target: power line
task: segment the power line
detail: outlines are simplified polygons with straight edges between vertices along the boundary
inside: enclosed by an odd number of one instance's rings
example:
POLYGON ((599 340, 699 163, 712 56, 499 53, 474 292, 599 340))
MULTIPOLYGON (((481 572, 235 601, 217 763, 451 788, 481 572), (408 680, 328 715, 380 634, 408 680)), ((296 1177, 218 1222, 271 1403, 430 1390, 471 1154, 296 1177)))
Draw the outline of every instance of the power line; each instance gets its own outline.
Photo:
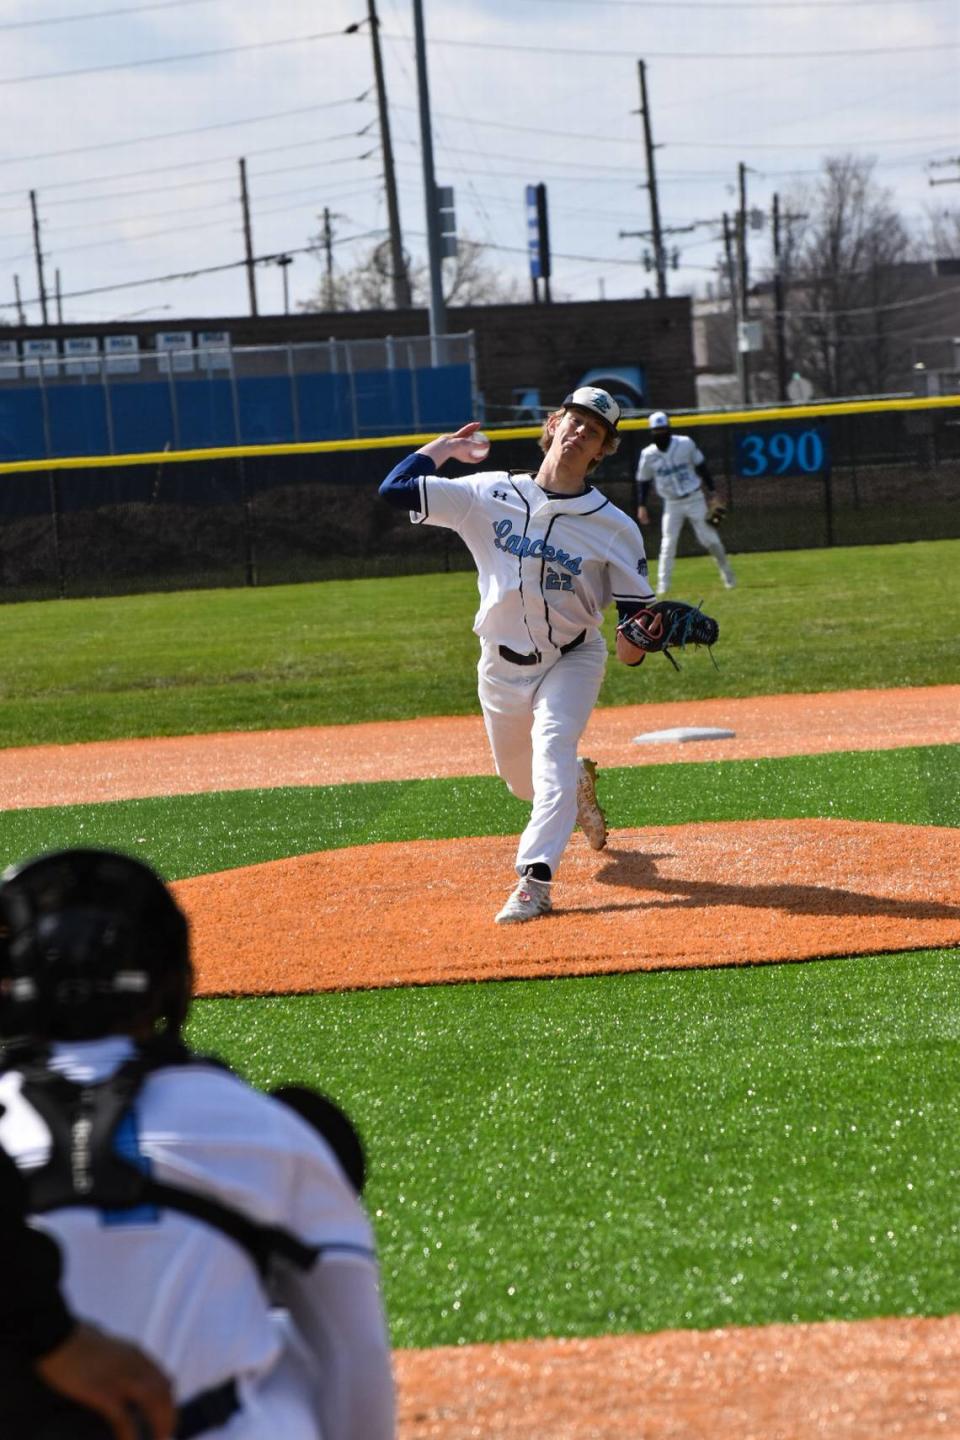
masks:
MULTIPOLYGON (((837 58, 862 58, 874 56, 933 53, 960 48, 960 40, 926 45, 904 45, 823 51, 761 51, 739 52, 711 50, 701 51, 658 51, 644 47, 645 58, 651 59, 731 61, 828 59, 837 58)), ((542 44, 528 45, 476 40, 463 40, 431 35, 430 42, 432 47, 438 46, 523 53, 563 55, 573 58, 600 58, 610 62, 611 50, 546 46, 542 44)), ((384 33, 381 38, 411 44, 411 37, 402 33, 392 34, 384 33)))
POLYGON ((152 0, 152 3, 142 4, 129 7, 86 12, 70 15, 43 17, 26 20, 0 22, 0 32, 11 31, 52 26, 111 17, 120 17, 152 11, 160 11, 194 5, 212 3, 212 0, 152 0))
POLYGON ((175 63, 186 61, 316 42, 322 40, 342 37, 346 32, 341 30, 305 35, 186 53, 118 62, 57 72, 44 72, 23 76, 0 78, 0 86, 10 86, 48 80, 54 80, 175 63))
MULTIPOLYGON (((734 149, 741 153, 754 149, 797 149, 856 148, 906 144, 931 145, 943 142, 955 143, 956 131, 939 135, 882 139, 872 137, 867 140, 833 140, 821 142, 767 142, 748 140, 733 142, 686 141, 664 141, 660 148, 734 149)), ((512 133, 518 133, 557 136, 557 128, 519 125, 504 121, 452 115, 444 112, 435 112, 435 118, 467 123, 480 127, 504 129, 512 133)), ((626 145, 636 149, 636 137, 620 137, 607 134, 587 133, 579 130, 570 138, 576 141, 626 145)), ((392 109, 414 112, 414 106, 396 105, 392 109)))
MULTIPOLYGON (((165 140, 189 137, 203 133, 240 127, 249 124, 307 114, 364 102, 368 98, 370 91, 369 87, 359 95, 313 105, 234 120, 217 122, 178 130, 101 142, 59 150, 25 155, 19 154, 0 159, 0 165, 18 164, 50 159, 69 158, 77 155, 165 140)), ((83 181, 58 182, 63 185, 87 183, 83 181)))
MULTIPOLYGON (((45 211, 67 207, 82 206, 183 190, 234 180, 233 172, 228 176, 217 176, 151 186, 144 189, 126 190, 103 194, 85 194, 81 196, 50 200, 45 199, 47 187, 43 190, 43 207, 45 211)), ((367 126, 362 130, 301 142, 286 146, 271 147, 255 150, 245 149, 246 158, 309 148, 325 143, 362 137, 367 126)), ((220 156, 208 160, 131 172, 125 178, 161 173, 216 164, 235 164, 237 156, 220 156)), ((372 152, 368 151, 358 156, 319 160, 313 164, 284 167, 272 167, 266 173, 270 176, 290 173, 342 163, 349 159, 366 160, 372 152)), ((19 213, 22 206, 0 207, 0 214, 19 213)), ((18 191, 0 192, 2 198, 23 193, 18 191)), ((87 184, 96 183, 92 178, 87 184)))
MULTIPOLYGON (((723 11, 736 10, 807 10, 816 9, 834 10, 845 8, 868 6, 872 9, 885 5, 902 5, 903 0, 724 0, 723 11)), ((712 0, 592 0, 592 5, 603 5, 629 9, 697 9, 717 12, 720 7, 712 0)), ((574 4, 582 9, 584 0, 540 0, 543 4, 574 4)), ((952 0, 925 0, 925 3, 952 3, 952 0)))
MULTIPOLYGON (((61 300, 74 299, 181 280, 190 280, 204 276, 246 267, 247 260, 243 259, 214 266, 203 267, 125 282, 62 293, 61 300)), ((288 247, 273 253, 253 257, 253 264, 275 264, 281 255, 291 255, 316 253, 317 247, 312 245, 297 247, 288 247)), ((349 243, 383 233, 382 231, 367 231, 332 241, 336 245, 349 243)), ((19 301, 24 306, 40 303, 39 296, 19 301)), ((16 309, 18 301, 0 303, 0 309, 16 309)))

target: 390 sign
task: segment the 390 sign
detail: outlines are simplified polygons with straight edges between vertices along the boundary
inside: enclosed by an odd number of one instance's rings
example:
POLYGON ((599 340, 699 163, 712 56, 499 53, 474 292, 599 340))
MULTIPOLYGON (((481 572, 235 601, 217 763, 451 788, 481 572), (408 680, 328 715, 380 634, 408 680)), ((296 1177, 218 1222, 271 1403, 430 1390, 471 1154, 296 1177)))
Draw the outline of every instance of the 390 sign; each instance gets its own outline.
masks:
POLYGON ((736 441, 736 469, 739 476, 748 478, 793 476, 820 474, 829 468, 829 452, 827 430, 822 426, 783 425, 778 427, 749 429, 738 434, 736 441))

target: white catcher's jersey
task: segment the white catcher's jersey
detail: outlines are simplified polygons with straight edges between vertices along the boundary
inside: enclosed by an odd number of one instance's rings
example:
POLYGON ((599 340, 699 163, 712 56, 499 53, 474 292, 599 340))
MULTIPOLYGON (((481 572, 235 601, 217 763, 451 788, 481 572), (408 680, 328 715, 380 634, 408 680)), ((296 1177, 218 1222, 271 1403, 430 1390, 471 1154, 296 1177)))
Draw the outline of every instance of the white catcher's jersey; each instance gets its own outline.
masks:
POLYGON ((454 529, 466 543, 477 566, 480 601, 473 628, 478 636, 523 654, 535 650, 547 656, 576 639, 583 631, 596 632, 611 601, 643 602, 652 596, 641 532, 633 520, 592 487, 576 498, 548 494, 530 475, 491 470, 456 479, 430 473, 419 477, 419 509, 411 512, 411 521, 454 529))
MULTIPOLYGON (((40 1216, 35 1222, 59 1241, 64 1259, 64 1291, 71 1309, 109 1331, 137 1340, 172 1376, 178 1402, 233 1377, 249 1384, 275 1366, 284 1344, 282 1328, 270 1310, 255 1267, 246 1253, 219 1231, 179 1212, 146 1208, 130 1212, 63 1209, 40 1216)), ((195 1190, 232 1206, 259 1222, 283 1227, 308 1244, 340 1248, 347 1263, 373 1265, 373 1239, 369 1223, 326 1141, 291 1109, 256 1091, 226 1071, 199 1064, 185 1064, 149 1073, 136 1099, 130 1145, 157 1180, 195 1190)), ((24 1170, 43 1164, 50 1152, 46 1123, 20 1093, 21 1076, 14 1070, 0 1076, 0 1143, 24 1170)), ((54 1046, 52 1066, 77 1082, 105 1078, 133 1053, 131 1043, 123 1036, 54 1046)))
POLYGON ((703 464, 705 457, 691 437, 683 435, 672 435, 667 450, 661 451, 653 442, 642 450, 636 474, 637 482, 652 481, 659 496, 665 501, 681 499, 701 489, 701 481, 696 472, 696 466, 703 464))

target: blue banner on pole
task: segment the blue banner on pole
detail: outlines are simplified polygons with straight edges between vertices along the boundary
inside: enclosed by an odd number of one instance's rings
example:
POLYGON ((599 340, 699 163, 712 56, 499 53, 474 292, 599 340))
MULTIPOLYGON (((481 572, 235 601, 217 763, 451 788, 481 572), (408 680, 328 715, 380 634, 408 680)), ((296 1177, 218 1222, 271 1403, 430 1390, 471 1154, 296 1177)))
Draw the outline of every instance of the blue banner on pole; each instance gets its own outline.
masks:
POLYGON ((537 190, 537 185, 527 185, 525 191, 527 234, 530 265, 530 274, 533 279, 541 279, 543 274, 540 247, 540 237, 538 213, 537 190))

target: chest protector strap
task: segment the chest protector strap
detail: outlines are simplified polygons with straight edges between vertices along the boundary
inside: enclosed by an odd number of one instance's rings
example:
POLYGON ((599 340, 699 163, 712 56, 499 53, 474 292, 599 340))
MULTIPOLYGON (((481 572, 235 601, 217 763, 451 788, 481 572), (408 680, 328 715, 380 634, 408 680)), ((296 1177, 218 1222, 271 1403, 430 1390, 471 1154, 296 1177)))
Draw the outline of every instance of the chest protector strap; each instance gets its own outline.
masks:
POLYGON ((40 1058, 17 1065, 23 1075, 22 1096, 46 1122, 51 1136, 51 1153, 45 1166, 22 1173, 28 1193, 28 1212, 39 1214, 71 1206, 123 1211, 149 1206, 175 1210, 217 1229, 246 1251, 261 1274, 265 1275, 273 1258, 280 1257, 305 1270, 311 1267, 320 1252, 286 1230, 261 1223, 217 1199, 180 1186, 162 1183, 116 1151, 117 1132, 150 1072, 179 1063, 197 1064, 199 1059, 184 1047, 157 1055, 142 1053, 124 1064, 109 1079, 93 1084, 77 1084, 48 1069, 40 1058))

